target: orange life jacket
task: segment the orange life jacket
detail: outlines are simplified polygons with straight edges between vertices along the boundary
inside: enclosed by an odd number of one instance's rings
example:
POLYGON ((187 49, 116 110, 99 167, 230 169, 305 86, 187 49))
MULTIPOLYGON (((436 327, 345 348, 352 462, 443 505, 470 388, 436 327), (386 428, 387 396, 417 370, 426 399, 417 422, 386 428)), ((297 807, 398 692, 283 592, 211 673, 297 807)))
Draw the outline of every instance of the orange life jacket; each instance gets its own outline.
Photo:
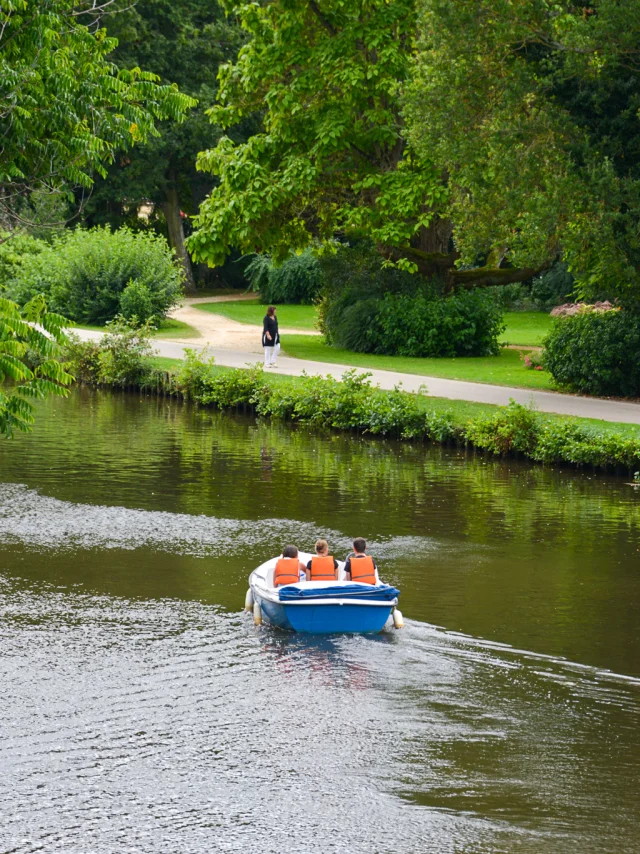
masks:
POLYGON ((280 558, 276 564, 274 574, 274 586, 297 583, 299 580, 299 562, 298 558, 280 558))
POLYGON ((331 556, 316 556, 311 559, 311 571, 310 580, 314 581, 321 580, 335 580, 335 573, 334 558, 331 556))
POLYGON ((364 583, 374 585, 377 583, 374 563, 372 558, 368 555, 350 557, 351 580, 355 582, 364 583))

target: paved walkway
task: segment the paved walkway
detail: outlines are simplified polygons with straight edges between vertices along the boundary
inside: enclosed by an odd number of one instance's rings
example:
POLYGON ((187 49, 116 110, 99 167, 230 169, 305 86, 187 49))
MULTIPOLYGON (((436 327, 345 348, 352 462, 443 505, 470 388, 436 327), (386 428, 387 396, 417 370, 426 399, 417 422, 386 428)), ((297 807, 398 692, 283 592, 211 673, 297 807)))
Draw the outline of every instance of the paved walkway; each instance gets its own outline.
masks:
MULTIPOLYGON (((506 405, 511 399, 526 405, 532 403, 540 411, 564 415, 585 417, 607 421, 640 424, 640 404, 532 390, 454 380, 427 376, 371 369, 357 369, 370 370, 373 382, 390 391, 401 382, 403 390, 416 391, 422 386, 426 386, 429 396, 491 404, 506 405)), ((187 343, 157 339, 152 343, 160 356, 171 358, 183 358, 185 346, 214 355, 216 364, 231 367, 244 367, 262 360, 262 351, 256 347, 256 353, 219 347, 203 347, 199 338, 187 343)), ((351 370, 352 366, 334 364, 297 359, 280 356, 275 372, 299 377, 302 373, 328 375, 339 379, 345 371, 351 370)), ((85 340, 100 338, 101 332, 87 330, 73 330, 85 340)))

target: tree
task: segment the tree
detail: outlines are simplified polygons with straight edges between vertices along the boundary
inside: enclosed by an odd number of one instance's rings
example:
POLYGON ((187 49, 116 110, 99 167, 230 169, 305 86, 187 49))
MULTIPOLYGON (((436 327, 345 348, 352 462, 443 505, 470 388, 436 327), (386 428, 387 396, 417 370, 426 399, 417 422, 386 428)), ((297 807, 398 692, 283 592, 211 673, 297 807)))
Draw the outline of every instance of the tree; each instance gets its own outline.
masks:
POLYGON ((142 142, 157 134, 154 122, 165 117, 179 122, 196 102, 172 85, 158 85, 156 75, 138 68, 118 69, 108 58, 117 45, 99 25, 101 16, 114 0, 0 0, 0 211, 20 218, 18 201, 34 191, 52 193, 78 186, 86 193, 92 186, 94 172, 104 175, 116 151, 127 150, 135 142, 142 142))
MULTIPOLYGON (((276 262, 284 259, 291 248, 298 251, 315 239, 327 241, 337 236, 368 236, 386 260, 425 275, 442 274, 452 286, 503 283, 530 277, 535 270, 499 270, 499 263, 470 275, 454 266, 459 256, 452 241, 453 223, 447 215, 448 191, 446 175, 429 154, 406 138, 400 93, 410 78, 416 22, 415 0, 371 0, 362 4, 346 4, 339 0, 276 1, 263 5, 251 4, 237 8, 242 25, 251 37, 236 62, 221 69, 220 104, 210 112, 212 120, 228 128, 250 113, 264 112, 263 130, 239 146, 224 136, 215 148, 199 154, 198 168, 218 175, 220 182, 203 205, 188 245, 195 258, 213 265, 221 264, 233 245, 244 252, 269 252, 276 262)), ((227 0, 227 9, 236 11, 233 0, 227 0)))
POLYGON ((212 181, 194 169, 197 152, 217 142, 221 130, 211 126, 204 109, 214 103, 219 65, 235 56, 243 35, 234 21, 227 21, 221 8, 208 0, 141 0, 105 20, 108 33, 118 39, 118 46, 112 55, 113 61, 121 68, 140 66, 159 75, 162 80, 177 84, 181 91, 197 98, 199 103, 182 124, 166 120, 158 125, 159 135, 130 152, 117 156, 104 179, 99 179, 87 209, 89 224, 132 225, 142 204, 151 202, 164 218, 170 244, 184 265, 188 290, 194 287, 192 268, 184 244, 183 212, 193 214, 212 187, 212 181))
POLYGON ((456 224, 456 246, 465 265, 491 253, 505 257, 512 264, 540 269, 561 255, 566 260, 585 294, 603 291, 618 294, 623 300, 640 301, 640 76, 640 5, 634 0, 597 0, 575 3, 538 0, 419 0, 417 60, 405 97, 405 115, 410 143, 423 156, 430 155, 436 167, 447 176, 448 196, 446 212, 456 224))
POLYGON ((61 346, 66 339, 63 328, 67 321, 59 315, 47 312, 44 297, 35 298, 22 308, 7 299, 0 298, 0 385, 8 378, 14 383, 10 391, 0 389, 0 434, 10 438, 15 430, 29 431, 34 420, 34 409, 31 399, 44 397, 48 394, 66 395, 73 378, 60 362, 61 346), (36 363, 30 367, 28 361, 36 363))

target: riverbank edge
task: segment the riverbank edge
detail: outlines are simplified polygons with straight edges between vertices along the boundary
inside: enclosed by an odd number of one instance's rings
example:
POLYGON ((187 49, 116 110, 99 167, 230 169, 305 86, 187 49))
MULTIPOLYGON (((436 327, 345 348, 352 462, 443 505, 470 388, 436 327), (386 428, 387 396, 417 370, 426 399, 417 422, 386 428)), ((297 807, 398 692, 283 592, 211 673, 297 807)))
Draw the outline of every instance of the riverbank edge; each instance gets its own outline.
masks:
POLYGON ((581 419, 546 415, 512 401, 509 405, 495 407, 495 411, 456 422, 452 414, 430 408, 427 394, 396 390, 387 391, 371 384, 368 374, 351 369, 340 380, 318 376, 288 377, 286 382, 273 383, 274 375, 266 373, 259 364, 246 368, 228 368, 214 365, 213 359, 204 359, 193 350, 186 350, 186 358, 171 369, 159 366, 154 359, 142 354, 125 353, 119 367, 112 350, 108 351, 98 342, 78 342, 68 354, 77 381, 93 386, 134 390, 148 394, 168 396, 221 410, 235 410, 324 430, 331 430, 473 448, 500 457, 515 456, 535 462, 554 465, 584 466, 630 472, 640 469, 640 439, 626 437, 616 433, 600 432, 581 423, 581 419))

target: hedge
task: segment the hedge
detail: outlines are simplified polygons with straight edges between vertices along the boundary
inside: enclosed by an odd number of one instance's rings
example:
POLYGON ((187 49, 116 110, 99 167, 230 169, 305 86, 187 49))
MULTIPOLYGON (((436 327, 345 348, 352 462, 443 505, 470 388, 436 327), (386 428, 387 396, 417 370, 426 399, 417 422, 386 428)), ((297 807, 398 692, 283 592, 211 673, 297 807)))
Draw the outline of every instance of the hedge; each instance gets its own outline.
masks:
POLYGON ((131 387, 171 395, 223 410, 242 407, 258 415, 325 429, 469 446, 500 456, 515 454, 540 463, 622 467, 629 470, 640 467, 640 440, 609 433, 598 433, 576 421, 552 419, 512 401, 489 416, 478 416, 461 425, 454 422, 452 415, 429 410, 425 395, 404 392, 399 388, 389 392, 371 385, 370 374, 358 374, 355 369, 346 372, 340 381, 330 377, 304 376, 290 384, 273 384, 267 381, 260 364, 248 369, 230 369, 220 373, 212 373, 213 360, 204 360, 189 349, 178 373, 157 370, 150 358, 144 329, 129 332, 115 329, 99 343, 73 340, 66 354, 78 379, 84 383, 125 388, 131 387))

